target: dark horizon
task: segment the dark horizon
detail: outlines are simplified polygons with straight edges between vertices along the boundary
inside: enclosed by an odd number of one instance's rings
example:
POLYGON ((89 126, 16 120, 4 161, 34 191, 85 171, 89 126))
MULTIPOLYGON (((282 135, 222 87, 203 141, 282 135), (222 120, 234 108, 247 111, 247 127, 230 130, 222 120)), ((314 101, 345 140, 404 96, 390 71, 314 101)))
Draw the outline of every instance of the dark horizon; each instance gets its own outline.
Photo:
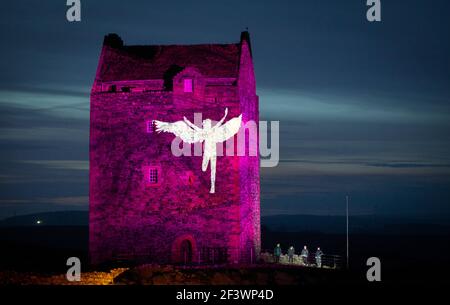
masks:
POLYGON ((118 1, 105 3, 82 1, 82 22, 70 23, 65 20, 66 1, 26 2, 6 2, 0 14, 2 44, 0 66, 0 148, 0 218, 38 212, 88 209, 89 93, 94 77, 104 35, 114 32, 120 35, 126 44, 181 44, 238 42, 240 33, 248 26, 252 45, 262 120, 280 120, 280 163, 277 168, 261 168, 261 215, 291 214, 342 215, 345 211, 345 195, 350 194, 352 213, 385 216, 450 219, 450 40, 450 21, 447 15, 450 5, 447 1, 405 1, 383 2, 382 23, 370 23, 365 20, 366 1, 335 2, 328 1, 240 2, 214 3, 203 1, 192 3, 177 1, 171 3, 136 1, 132 5, 118 1))

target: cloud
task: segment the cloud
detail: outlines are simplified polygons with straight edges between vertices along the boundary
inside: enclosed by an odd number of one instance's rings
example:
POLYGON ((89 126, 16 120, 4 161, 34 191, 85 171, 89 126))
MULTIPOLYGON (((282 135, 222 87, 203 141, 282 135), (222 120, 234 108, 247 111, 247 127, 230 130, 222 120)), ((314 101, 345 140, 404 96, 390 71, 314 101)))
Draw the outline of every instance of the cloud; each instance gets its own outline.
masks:
POLYGON ((72 196, 70 197, 43 197, 27 199, 0 199, 0 205, 7 206, 21 205, 28 204, 38 205, 45 204, 49 204, 59 206, 88 206, 89 200, 89 196, 72 196))
POLYGON ((9 205, 26 204, 34 202, 32 201, 34 200, 26 199, 0 199, 0 205, 9 205))
MULTIPOLYGON (((88 157, 89 125, 89 89, 94 78, 103 35, 109 32, 118 32, 127 44, 150 44, 213 42, 237 42, 240 29, 250 25, 261 117, 280 120, 280 154, 282 161, 277 168, 261 170, 262 198, 275 198, 267 205, 265 201, 263 208, 289 212, 326 210, 326 205, 342 199, 343 190, 364 191, 361 206, 371 198, 384 202, 386 211, 401 201, 409 204, 417 198, 427 209, 431 196, 409 198, 410 194, 434 178, 429 194, 434 194, 435 188, 448 189, 447 179, 450 150, 450 116, 448 76, 450 41, 446 39, 449 35, 448 1, 436 1, 432 6, 424 1, 410 6, 407 14, 403 14, 404 7, 401 3, 391 4, 390 11, 397 18, 377 29, 357 18, 362 5, 354 1, 327 1, 327 5, 317 5, 314 1, 257 4, 250 2, 237 5, 175 1, 178 11, 171 9, 174 3, 144 1, 132 6, 122 1, 113 1, 108 5, 94 1, 86 2, 85 21, 75 25, 67 22, 61 12, 61 6, 49 1, 32 4, 21 1, 8 1, 0 12, 0 32, 7 43, 2 45, 0 67, 0 176, 3 200, 17 200, 14 195, 24 193, 31 198, 44 198, 54 202, 77 202, 76 197, 88 192, 88 157)), ((436 202, 449 202, 443 191, 434 197, 436 202)))
POLYGON ((450 175, 450 164, 428 163, 413 163, 406 160, 398 162, 391 162, 371 160, 372 161, 336 160, 331 156, 329 160, 325 161, 318 159, 295 159, 281 160, 279 166, 274 168, 262 169, 262 176, 274 179, 291 179, 297 176, 343 175, 351 176, 366 175, 383 175, 387 176, 392 175, 450 175))
POLYGON ((450 164, 425 163, 415 163, 406 161, 402 161, 400 162, 387 162, 389 163, 383 162, 378 162, 380 163, 374 162, 370 162, 365 165, 370 166, 377 167, 396 168, 411 168, 409 169, 418 168, 446 168, 450 169, 450 164))
POLYGON ((3 193, 8 193, 13 191, 14 189, 19 192, 23 189, 25 183, 27 192, 33 192, 33 190, 43 190, 45 185, 49 187, 58 185, 64 189, 70 185, 74 188, 82 187, 87 188, 89 164, 88 160, 16 160, 2 160, 0 163, 0 168, 3 168, 3 173, 0 177, 0 183, 3 193))
POLYGON ((89 161, 83 160, 23 160, 22 163, 42 166, 50 169, 65 170, 75 170, 88 171, 89 169, 89 161))
POLYGON ((23 128, 0 128, 0 140, 13 141, 56 141, 68 139, 72 139, 73 141, 78 140, 80 141, 87 136, 87 132, 82 130, 78 130, 71 128, 61 128, 53 127, 49 128, 35 127, 25 127, 23 128))
MULTIPOLYGON (((431 103, 412 101, 406 97, 375 96, 359 95, 352 93, 325 93, 312 91, 308 92, 293 89, 289 90, 271 89, 265 89, 263 88, 258 90, 261 106, 262 116, 268 116, 273 119, 286 120, 310 120, 332 121, 375 122, 382 123, 389 122, 400 123, 402 122, 411 125, 415 123, 431 123, 436 124, 437 122, 448 123, 450 119, 450 109, 447 103, 441 103, 434 105, 431 103)), ((428 101, 431 98, 423 98, 428 101)))
POLYGON ((65 90, 50 90, 37 87, 32 89, 25 89, 24 91, 8 90, 0 90, 0 107, 6 108, 2 115, 3 116, 6 114, 21 118, 32 118, 34 114, 48 116, 55 118, 84 119, 88 118, 89 114, 89 99, 86 91, 80 91, 76 96, 74 92, 65 90))
POLYGON ((80 206, 87 206, 89 202, 89 197, 87 196, 74 196, 70 197, 64 197, 44 198, 40 198, 35 201, 37 202, 44 203, 48 203, 58 205, 80 206))

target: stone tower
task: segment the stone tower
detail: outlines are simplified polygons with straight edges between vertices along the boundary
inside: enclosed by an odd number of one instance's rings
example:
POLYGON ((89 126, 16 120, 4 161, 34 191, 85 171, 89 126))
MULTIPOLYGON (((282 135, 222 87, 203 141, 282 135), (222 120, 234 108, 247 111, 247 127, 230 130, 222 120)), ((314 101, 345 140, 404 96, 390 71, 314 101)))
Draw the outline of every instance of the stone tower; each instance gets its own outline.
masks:
POLYGON ((118 35, 110 34, 105 37, 91 94, 90 139, 90 212, 89 252, 92 264, 121 260, 162 263, 248 263, 257 261, 260 250, 260 201, 259 156, 249 154, 217 157, 216 193, 209 194, 210 180, 209 169, 203 173, 201 169, 202 156, 174 156, 171 150, 173 134, 155 132, 153 120, 172 122, 183 120, 183 115, 194 123, 194 113, 201 113, 202 117, 218 121, 223 115, 226 107, 229 111, 227 120, 242 114, 242 128, 246 145, 258 144, 257 135, 245 137, 245 127, 249 122, 258 125, 259 115, 249 33, 243 32, 239 43, 223 44, 125 46, 118 35))

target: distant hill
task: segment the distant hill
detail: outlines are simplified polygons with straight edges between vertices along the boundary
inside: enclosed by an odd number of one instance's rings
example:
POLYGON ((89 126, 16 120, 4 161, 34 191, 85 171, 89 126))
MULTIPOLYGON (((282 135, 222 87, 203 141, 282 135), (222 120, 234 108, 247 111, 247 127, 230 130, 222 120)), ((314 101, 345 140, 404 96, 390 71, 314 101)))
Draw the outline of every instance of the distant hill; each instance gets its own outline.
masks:
POLYGON ((58 212, 49 212, 33 214, 16 216, 0 220, 0 226, 67 226, 88 226, 88 211, 60 211, 58 212))
MULTIPOLYGON (((427 234, 440 235, 450 233, 450 225, 442 224, 437 224, 429 221, 398 217, 372 216, 351 216, 349 219, 349 229, 351 234, 378 234, 423 235, 427 234)), ((327 216, 305 215, 274 215, 261 217, 261 225, 267 230, 275 232, 305 232, 331 234, 345 234, 346 228, 346 221, 345 216, 327 216)), ((0 221, 0 227, 15 226, 88 226, 89 220, 88 211, 62 211, 60 212, 49 212, 11 217, 0 221)))

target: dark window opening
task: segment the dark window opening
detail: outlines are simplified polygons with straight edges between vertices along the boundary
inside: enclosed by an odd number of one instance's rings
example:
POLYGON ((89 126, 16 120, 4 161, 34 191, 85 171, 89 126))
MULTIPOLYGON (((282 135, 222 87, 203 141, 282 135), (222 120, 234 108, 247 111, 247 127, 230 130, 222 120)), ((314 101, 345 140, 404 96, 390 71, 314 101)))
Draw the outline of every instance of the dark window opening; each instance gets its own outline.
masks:
POLYGON ((181 259, 184 264, 187 264, 192 263, 192 245, 190 241, 188 240, 183 240, 182 244, 181 242, 180 251, 181 259))
POLYGON ((159 179, 158 174, 158 169, 156 168, 150 168, 149 173, 149 182, 152 184, 158 184, 159 179))
POLYGON ((202 248, 201 259, 202 263, 213 264, 218 264, 227 263, 228 261, 228 248, 224 247, 204 247, 202 248))

